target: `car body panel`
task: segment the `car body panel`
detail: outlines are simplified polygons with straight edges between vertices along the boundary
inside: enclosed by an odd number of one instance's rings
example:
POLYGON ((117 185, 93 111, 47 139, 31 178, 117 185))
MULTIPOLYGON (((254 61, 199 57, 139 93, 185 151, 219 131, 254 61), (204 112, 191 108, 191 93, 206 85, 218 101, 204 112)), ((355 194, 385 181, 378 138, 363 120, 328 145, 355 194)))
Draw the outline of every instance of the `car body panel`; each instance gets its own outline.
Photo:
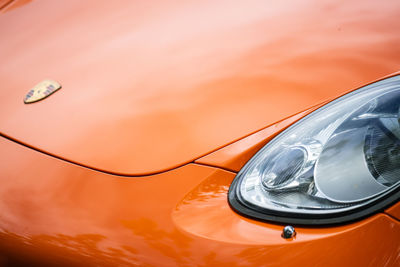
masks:
POLYGON ((4 8, 12 2, 14 0, 0 0, 0 9, 4 8))
POLYGON ((400 203, 398 203, 385 210, 385 214, 386 213, 390 215, 395 218, 395 219, 400 220, 400 203))
POLYGON ((318 106, 311 108, 307 111, 301 112, 267 127, 240 140, 196 160, 195 163, 218 167, 224 169, 235 172, 238 172, 251 157, 267 143, 278 134, 292 124, 320 106, 319 104, 318 106))
POLYGON ((337 266, 344 262, 352 266, 394 266, 399 264, 398 250, 400 233, 400 223, 385 214, 377 214, 363 221, 340 226, 314 228, 296 227, 297 235, 292 241, 281 238, 282 225, 260 222, 245 218, 234 212, 227 203, 226 193, 236 173, 197 164, 190 164, 171 171, 151 176, 130 178, 106 174, 59 160, 2 138, 0 138, 0 237, 0 261, 5 266, 101 266, 173 266, 177 265, 218 266, 265 266, 274 265, 291 266, 312 265, 337 266))
POLYGON ((400 2, 352 1, 227 1, 93 1, 16 0, 6 4, 0 11, 0 181, 0 266, 344 266, 399 266, 400 208, 399 203, 361 220, 341 225, 318 227, 294 226, 298 234, 287 241, 280 236, 284 225, 243 217, 230 208, 227 198, 228 189, 237 172, 260 148, 289 125, 328 101, 400 69, 400 2), (42 101, 25 106, 23 99, 28 90, 44 79, 53 79, 62 85, 61 89, 42 101))
POLYGON ((33 148, 63 159, 109 173, 136 176, 158 173, 181 166, 281 120, 395 71, 400 68, 400 31, 398 20, 400 1, 391 1, 383 5, 375 1, 292 1, 288 2, 242 1, 188 1, 184 3, 172 1, 66 1, 35 0, 14 2, 2 10, 0 16, 0 35, 4 41, 0 43, 0 77, 2 89, 0 93, 0 132, 5 136, 33 148), (53 79, 62 85, 61 89, 49 97, 34 104, 24 105, 22 101, 28 90, 43 79, 53 79))

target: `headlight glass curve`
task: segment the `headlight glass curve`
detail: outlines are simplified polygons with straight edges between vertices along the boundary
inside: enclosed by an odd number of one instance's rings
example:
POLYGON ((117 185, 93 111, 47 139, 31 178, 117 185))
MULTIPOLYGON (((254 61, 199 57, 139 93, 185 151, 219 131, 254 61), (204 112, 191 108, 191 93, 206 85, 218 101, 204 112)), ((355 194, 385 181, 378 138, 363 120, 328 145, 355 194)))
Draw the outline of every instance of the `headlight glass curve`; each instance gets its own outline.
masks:
POLYGON ((293 222, 303 224, 328 224, 349 221, 364 217, 398 199, 400 183, 400 76, 395 76, 371 84, 345 95, 327 104, 308 115, 281 133, 259 151, 241 170, 232 184, 229 193, 229 202, 234 209, 245 215, 256 218, 281 222, 293 222))

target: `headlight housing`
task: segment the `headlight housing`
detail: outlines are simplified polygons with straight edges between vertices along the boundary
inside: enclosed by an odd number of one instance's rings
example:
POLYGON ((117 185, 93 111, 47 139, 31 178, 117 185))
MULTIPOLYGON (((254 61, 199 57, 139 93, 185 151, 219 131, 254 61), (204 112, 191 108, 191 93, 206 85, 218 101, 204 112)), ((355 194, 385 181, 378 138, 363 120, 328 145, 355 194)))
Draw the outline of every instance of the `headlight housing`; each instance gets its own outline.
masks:
POLYGON ((259 219, 285 223, 310 224, 330 224, 347 222, 364 217, 384 208, 400 198, 400 76, 394 76, 366 86, 339 98, 311 113, 281 133, 259 151, 242 169, 236 177, 229 190, 229 202, 234 209, 244 215, 259 219))

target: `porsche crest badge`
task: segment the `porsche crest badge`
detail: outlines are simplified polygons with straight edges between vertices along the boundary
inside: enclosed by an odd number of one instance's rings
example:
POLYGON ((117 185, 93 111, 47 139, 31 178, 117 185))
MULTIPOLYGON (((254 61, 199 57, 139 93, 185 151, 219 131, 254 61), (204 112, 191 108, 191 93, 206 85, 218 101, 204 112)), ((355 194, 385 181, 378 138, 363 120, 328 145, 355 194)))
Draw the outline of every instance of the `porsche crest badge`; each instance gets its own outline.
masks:
POLYGON ((61 88, 61 86, 58 82, 51 80, 44 80, 32 88, 26 95, 24 99, 24 103, 27 104, 36 102, 41 100, 49 96, 61 88))

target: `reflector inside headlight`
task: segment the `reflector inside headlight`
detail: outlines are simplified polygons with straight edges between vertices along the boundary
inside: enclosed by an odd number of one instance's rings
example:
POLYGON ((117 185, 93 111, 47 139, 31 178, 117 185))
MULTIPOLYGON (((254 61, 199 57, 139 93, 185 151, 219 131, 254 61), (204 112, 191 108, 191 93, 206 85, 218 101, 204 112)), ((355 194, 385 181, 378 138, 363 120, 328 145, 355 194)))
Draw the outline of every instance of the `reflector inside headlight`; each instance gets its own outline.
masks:
POLYGON ((258 152, 239 173, 232 184, 229 194, 229 200, 234 209, 245 215, 266 220, 307 224, 326 224, 343 222, 357 219, 366 216, 383 208, 399 198, 400 176, 400 77, 396 76, 369 85, 344 96, 328 104, 307 116, 284 131, 258 152))

